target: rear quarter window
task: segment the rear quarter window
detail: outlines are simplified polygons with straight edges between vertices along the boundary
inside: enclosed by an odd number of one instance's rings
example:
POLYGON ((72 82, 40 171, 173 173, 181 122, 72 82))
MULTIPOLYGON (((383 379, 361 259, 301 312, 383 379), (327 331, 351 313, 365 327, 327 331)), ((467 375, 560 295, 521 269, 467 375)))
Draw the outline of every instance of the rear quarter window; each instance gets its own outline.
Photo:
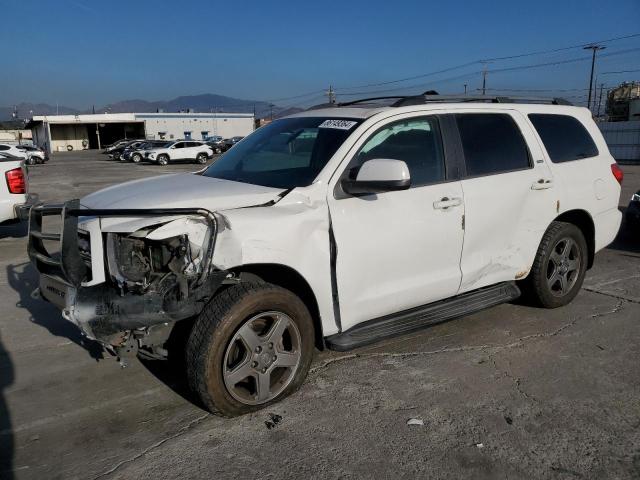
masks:
POLYGON ((529 114, 528 116, 539 135, 552 162, 559 163, 583 159, 593 157, 599 154, 598 150, 591 136, 581 122, 577 119, 568 115, 546 114, 529 114))

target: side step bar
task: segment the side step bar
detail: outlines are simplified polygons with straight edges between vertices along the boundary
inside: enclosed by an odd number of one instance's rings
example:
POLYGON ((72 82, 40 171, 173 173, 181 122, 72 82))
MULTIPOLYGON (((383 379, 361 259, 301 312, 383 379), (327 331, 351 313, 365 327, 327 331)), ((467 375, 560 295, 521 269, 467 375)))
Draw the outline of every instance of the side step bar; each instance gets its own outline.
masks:
POLYGON ((419 307, 371 320, 355 326, 344 332, 330 336, 325 339, 327 347, 333 350, 344 351, 371 344, 380 340, 410 333, 431 325, 469 314, 503 303, 516 299, 520 296, 520 291, 515 282, 506 282, 469 292, 447 299, 419 307))

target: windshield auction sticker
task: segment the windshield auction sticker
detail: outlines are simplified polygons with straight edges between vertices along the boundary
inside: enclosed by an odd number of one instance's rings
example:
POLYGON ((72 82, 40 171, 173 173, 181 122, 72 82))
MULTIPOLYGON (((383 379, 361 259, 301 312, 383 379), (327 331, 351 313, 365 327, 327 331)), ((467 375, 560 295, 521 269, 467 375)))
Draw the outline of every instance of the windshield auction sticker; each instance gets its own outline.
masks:
POLYGON ((320 124, 318 128, 331 128, 335 129, 348 130, 352 128, 358 122, 354 121, 333 119, 331 120, 326 120, 321 124, 320 124))

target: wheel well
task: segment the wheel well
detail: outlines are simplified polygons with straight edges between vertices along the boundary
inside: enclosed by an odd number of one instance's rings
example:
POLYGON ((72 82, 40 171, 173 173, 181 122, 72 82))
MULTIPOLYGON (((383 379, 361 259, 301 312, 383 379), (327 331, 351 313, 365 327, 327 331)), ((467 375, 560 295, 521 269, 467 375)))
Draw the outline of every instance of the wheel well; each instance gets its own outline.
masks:
POLYGON ((236 269, 231 270, 238 274, 247 274, 258 277, 263 281, 277 285, 289 290, 299 297, 308 308, 313 320, 315 341, 316 347, 320 350, 324 350, 324 343, 322 326, 317 301, 312 289, 304 277, 294 269, 284 265, 278 264, 252 264, 250 265, 245 265, 236 269))
POLYGON ((585 238, 588 249, 588 261, 587 268, 591 268, 594 262, 595 250, 595 229, 593 221, 589 213, 583 210, 570 210, 559 215, 555 220, 573 224, 581 230, 585 238))

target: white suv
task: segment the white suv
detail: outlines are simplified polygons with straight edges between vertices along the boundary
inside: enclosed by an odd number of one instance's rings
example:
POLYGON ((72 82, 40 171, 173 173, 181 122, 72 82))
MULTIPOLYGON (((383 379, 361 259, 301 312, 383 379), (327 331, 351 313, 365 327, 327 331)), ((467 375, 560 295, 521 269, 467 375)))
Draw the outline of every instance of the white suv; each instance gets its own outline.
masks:
POLYGON ((254 132, 208 168, 192 174, 167 175, 109 188, 67 203, 64 210, 51 206, 31 210, 30 255, 40 272, 40 293, 63 311, 63 316, 120 358, 136 353, 161 359, 180 349, 179 332, 187 332, 186 361, 189 383, 210 411, 229 416, 252 412, 293 392, 304 382, 315 348, 351 349, 489 307, 525 295, 532 302, 547 309, 565 305, 576 296, 596 252, 614 240, 622 218, 618 206, 622 176, 588 110, 552 102, 545 104, 486 97, 457 99, 435 96, 421 96, 384 100, 379 99, 310 110, 274 122, 254 132), (59 266, 40 241, 42 215, 62 214, 65 221, 59 266))
POLYGON ((202 142, 187 140, 179 140, 181 141, 171 142, 167 145, 160 148, 155 148, 145 152, 145 159, 163 166, 171 162, 197 161, 197 163, 204 164, 213 156, 213 149, 208 145, 202 142))

